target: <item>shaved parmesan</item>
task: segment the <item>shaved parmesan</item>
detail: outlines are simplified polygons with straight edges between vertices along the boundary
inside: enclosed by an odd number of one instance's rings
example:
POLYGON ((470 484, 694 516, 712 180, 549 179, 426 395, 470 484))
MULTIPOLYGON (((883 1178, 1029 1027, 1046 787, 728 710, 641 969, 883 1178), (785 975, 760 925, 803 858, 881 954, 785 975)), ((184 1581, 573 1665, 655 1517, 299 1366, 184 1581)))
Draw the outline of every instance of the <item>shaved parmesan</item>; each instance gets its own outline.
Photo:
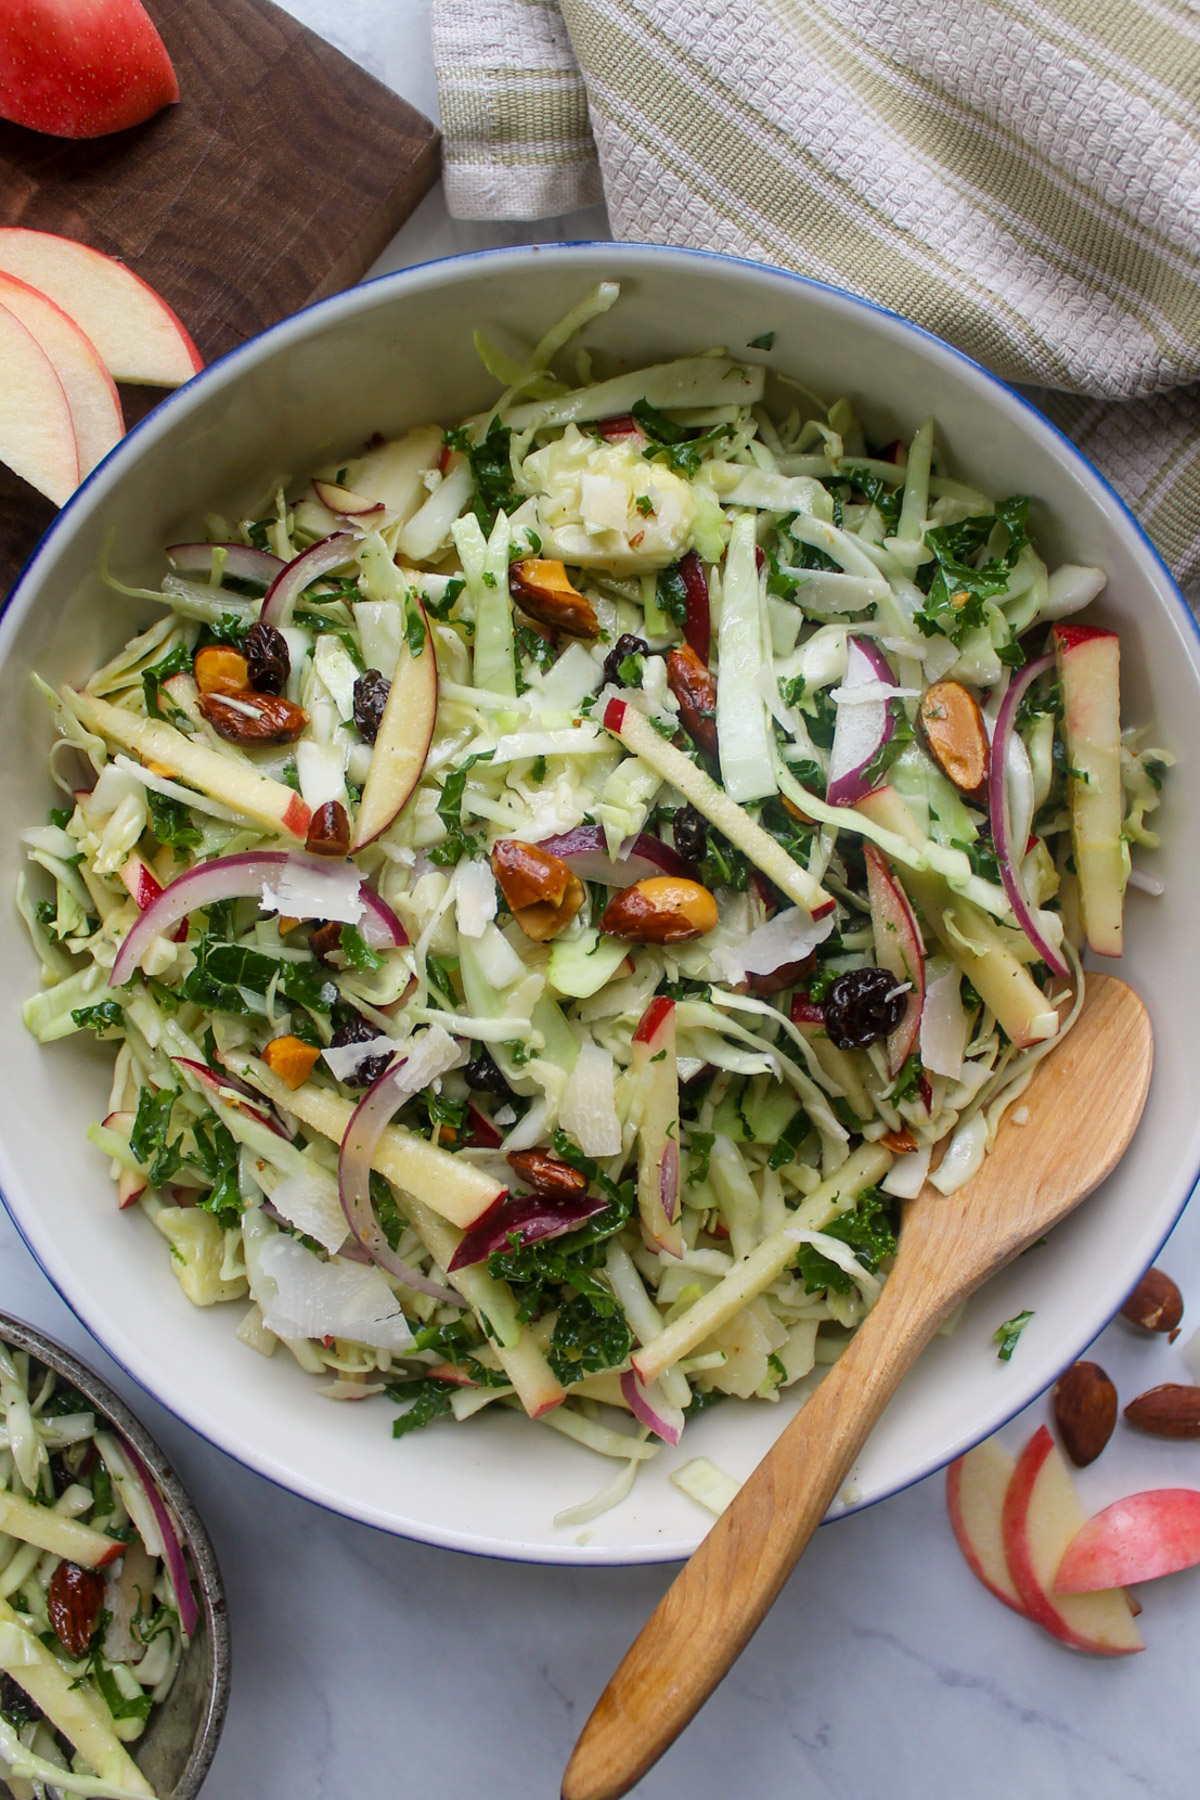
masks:
POLYGON ((581 1045, 576 1063, 568 1079, 560 1112, 560 1124, 576 1141, 588 1157, 605 1157, 618 1154, 622 1147, 621 1123, 615 1107, 615 1068, 612 1053, 586 1039, 581 1045))
POLYGON ((407 1050, 407 1041, 382 1035, 337 1047, 327 1046, 322 1053, 323 1059, 337 1080, 344 1082, 352 1080, 363 1063, 368 1059, 384 1055, 390 1059, 407 1050))
POLYGON ((318 919, 357 924, 366 909, 360 896, 361 876, 353 862, 338 863, 328 859, 309 863, 297 858, 284 865, 275 884, 262 883, 262 909, 298 919, 318 919))
POLYGON ((271 1205, 284 1219, 332 1253, 338 1250, 347 1239, 348 1226, 340 1201, 337 1183, 330 1175, 319 1173, 296 1173, 285 1178, 270 1194, 271 1205))
POLYGON ((816 920, 803 908, 793 907, 779 912, 756 928, 738 945, 721 947, 715 951, 712 960, 730 985, 738 985, 751 974, 769 974, 791 963, 801 961, 834 930, 835 915, 831 913, 816 920))
POLYGON ((456 917, 457 926, 460 933, 473 939, 481 938, 487 926, 496 916, 497 900, 494 877, 489 864, 483 860, 461 861, 456 868, 454 878, 456 917))
POLYGON ((345 1262, 337 1258, 325 1263, 295 1240, 279 1233, 260 1246, 257 1254, 260 1270, 276 1288, 264 1315, 265 1328, 288 1340, 336 1337, 400 1354, 413 1348, 415 1341, 396 1296, 379 1270, 370 1265, 345 1262))

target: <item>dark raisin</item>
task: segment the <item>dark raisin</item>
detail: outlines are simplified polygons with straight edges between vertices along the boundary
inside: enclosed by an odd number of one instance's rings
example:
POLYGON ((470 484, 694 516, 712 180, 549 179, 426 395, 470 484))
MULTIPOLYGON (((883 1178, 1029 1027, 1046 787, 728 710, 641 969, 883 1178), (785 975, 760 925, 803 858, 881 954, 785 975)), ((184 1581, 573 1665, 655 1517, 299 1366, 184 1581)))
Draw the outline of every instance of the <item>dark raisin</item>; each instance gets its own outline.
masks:
POLYGON ((485 1046, 481 1046, 477 1055, 470 1060, 463 1070, 464 1077, 472 1090, 491 1094, 506 1099, 510 1092, 507 1082, 485 1046))
POLYGON ((696 808, 688 803, 674 813, 673 822, 674 845, 679 854, 691 863, 698 865, 703 862, 707 854, 707 832, 705 820, 696 808))
MULTIPOLYGON (((350 1008, 339 1008, 335 1016, 336 1020, 332 1041, 333 1049, 375 1040, 381 1034, 361 1014, 350 1008)), ((343 1085, 358 1088, 370 1087, 385 1070, 392 1059, 390 1051, 364 1058, 357 1065, 352 1073, 342 1078, 343 1085)))
POLYGON ((250 686, 258 692, 279 695, 284 694, 291 671, 290 656, 286 640, 278 629, 270 624, 259 620, 250 627, 244 640, 243 651, 247 660, 250 686))
POLYGON ((379 670, 369 669, 357 677, 354 688, 353 701, 353 711, 354 721, 362 737, 367 743, 375 744, 390 690, 390 682, 379 670))
POLYGON ((896 977, 881 967, 871 965, 841 974, 830 986, 824 1002, 824 1022, 829 1039, 840 1049, 864 1048, 884 1038, 898 1026, 906 1010, 907 994, 899 991, 896 977))
POLYGON ((645 655, 649 653, 649 646, 644 640, 630 633, 625 633, 619 636, 606 658, 603 668, 604 683, 621 684, 620 665, 627 658, 636 654, 645 655))

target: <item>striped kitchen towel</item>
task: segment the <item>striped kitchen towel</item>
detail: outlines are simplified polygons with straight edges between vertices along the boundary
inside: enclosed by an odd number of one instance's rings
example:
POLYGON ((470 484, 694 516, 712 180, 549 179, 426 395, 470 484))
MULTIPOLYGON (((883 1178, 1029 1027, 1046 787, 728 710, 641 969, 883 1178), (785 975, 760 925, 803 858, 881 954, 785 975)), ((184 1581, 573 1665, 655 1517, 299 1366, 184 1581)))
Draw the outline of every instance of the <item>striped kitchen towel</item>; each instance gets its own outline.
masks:
POLYGON ((1195 0, 434 0, 433 19, 449 209, 461 218, 542 218, 606 198, 615 237, 718 249, 786 266, 862 293, 935 331, 1009 379, 1050 389, 1045 406, 1132 505, 1194 601, 1200 598, 1200 13, 1195 0))

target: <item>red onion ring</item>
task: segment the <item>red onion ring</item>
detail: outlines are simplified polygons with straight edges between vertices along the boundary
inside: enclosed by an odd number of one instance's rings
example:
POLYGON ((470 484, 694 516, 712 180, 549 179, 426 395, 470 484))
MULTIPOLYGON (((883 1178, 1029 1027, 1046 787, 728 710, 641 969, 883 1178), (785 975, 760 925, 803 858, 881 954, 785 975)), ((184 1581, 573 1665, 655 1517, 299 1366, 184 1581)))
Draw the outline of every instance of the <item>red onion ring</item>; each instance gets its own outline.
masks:
MULTIPOLYGON (((881 700, 873 705, 869 702, 839 704, 830 756, 830 775, 826 798, 830 806, 850 806, 865 797, 871 786, 864 774, 880 751, 892 738, 895 728, 895 710, 893 701, 881 700), (855 742, 851 736, 856 731, 866 734, 864 743, 855 742)), ((886 657, 872 638, 857 635, 848 638, 848 646, 865 660, 879 681, 894 687, 895 674, 886 657)), ((850 687, 849 670, 845 686, 850 687)))
POLYGON ((187 1570, 183 1546, 169 1510, 159 1492, 157 1485, 141 1457, 127 1439, 122 1436, 120 1443, 133 1471, 145 1492, 164 1542, 164 1558, 176 1597, 180 1622, 186 1637, 192 1638, 200 1621, 200 1612, 195 1600, 187 1570))
POLYGON ((410 1288, 457 1307, 465 1307, 466 1302, 458 1293, 418 1273, 392 1251, 381 1226, 370 1195, 370 1178, 373 1154, 383 1133, 400 1106, 416 1091, 407 1077, 408 1057, 393 1064, 373 1083, 351 1117, 341 1143, 338 1168, 339 1197, 352 1235, 371 1261, 410 1288))
POLYGON ((466 1231, 448 1266, 448 1273, 482 1262, 495 1251, 510 1248, 510 1233, 523 1246, 561 1236, 577 1228, 605 1209, 608 1203, 603 1197, 591 1196, 578 1200, 553 1200, 544 1194, 501 1196, 476 1223, 466 1231))
POLYGON ((634 1416, 671 1447, 677 1446, 686 1418, 682 1410, 672 1406, 662 1398, 657 1381, 644 1388, 635 1371, 631 1369, 620 1376, 621 1391, 634 1416))
POLYGON ((351 532, 337 532, 317 542, 283 567, 272 582, 264 598, 260 615, 261 621, 279 628, 291 623, 293 611, 298 598, 311 583, 351 560, 355 553, 358 541, 351 532))
POLYGON ((992 835, 1004 887, 1020 927, 1041 958, 1056 976, 1067 977, 1070 971, 1060 954, 1053 949, 1038 929, 1031 904, 1024 890, 1020 869, 1020 858, 1013 854, 1008 816, 1007 771, 1008 749, 1020 703, 1031 683, 1054 666, 1055 656, 1050 653, 1028 664, 1012 679, 1000 707, 993 737, 988 784, 992 835))
MULTIPOLYGON (((340 873, 347 865, 333 859, 303 858, 290 851, 245 852, 198 865, 172 881, 137 919, 121 943, 108 984, 114 989, 124 985, 132 976, 152 938, 170 933, 178 922, 193 911, 229 899, 261 896, 263 884, 276 880, 285 865, 299 866, 319 879, 340 873)), ((365 909, 357 927, 365 943, 374 950, 402 947, 408 943, 407 934, 390 907, 363 882, 358 891, 365 909)))
POLYGON ((702 562, 697 552, 692 550, 687 552, 678 564, 679 573, 687 596, 687 607, 684 628, 685 641, 707 667, 711 649, 711 609, 708 585, 702 562))
POLYGON ((287 566, 280 558, 260 549, 239 544, 184 543, 168 546, 166 554, 181 575, 211 576, 214 550, 225 551, 224 573, 235 579, 256 583, 268 588, 287 566))
MULTIPOLYGON (((180 1068, 187 1071, 204 1086, 219 1096, 232 1092, 245 1097, 254 1103, 241 1109, 277 1135, 289 1140, 291 1136, 260 1094, 236 1077, 227 1073, 219 1075, 206 1065, 189 1058, 173 1057, 172 1061, 180 1068)), ((226 1102, 232 1105, 240 1102, 226 1102)))
POLYGON ((600 825, 581 825, 567 832, 542 840, 538 847, 563 860, 580 879, 616 888, 625 888, 638 881, 664 875, 693 879, 696 871, 675 849, 649 833, 642 833, 621 843, 616 860, 609 857, 605 832, 600 825))

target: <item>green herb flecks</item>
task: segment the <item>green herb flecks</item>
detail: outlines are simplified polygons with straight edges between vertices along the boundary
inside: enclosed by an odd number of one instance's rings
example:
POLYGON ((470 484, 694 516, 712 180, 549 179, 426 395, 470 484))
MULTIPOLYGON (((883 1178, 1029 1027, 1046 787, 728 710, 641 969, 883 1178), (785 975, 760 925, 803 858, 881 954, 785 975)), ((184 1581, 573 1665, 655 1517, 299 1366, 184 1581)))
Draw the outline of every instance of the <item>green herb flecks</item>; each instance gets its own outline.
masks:
POLYGON ((1008 1362, 1024 1330, 1034 1315, 1033 1311, 1027 1309, 1001 1324, 993 1334, 992 1341, 999 1346, 997 1354, 1000 1360, 1008 1362))

